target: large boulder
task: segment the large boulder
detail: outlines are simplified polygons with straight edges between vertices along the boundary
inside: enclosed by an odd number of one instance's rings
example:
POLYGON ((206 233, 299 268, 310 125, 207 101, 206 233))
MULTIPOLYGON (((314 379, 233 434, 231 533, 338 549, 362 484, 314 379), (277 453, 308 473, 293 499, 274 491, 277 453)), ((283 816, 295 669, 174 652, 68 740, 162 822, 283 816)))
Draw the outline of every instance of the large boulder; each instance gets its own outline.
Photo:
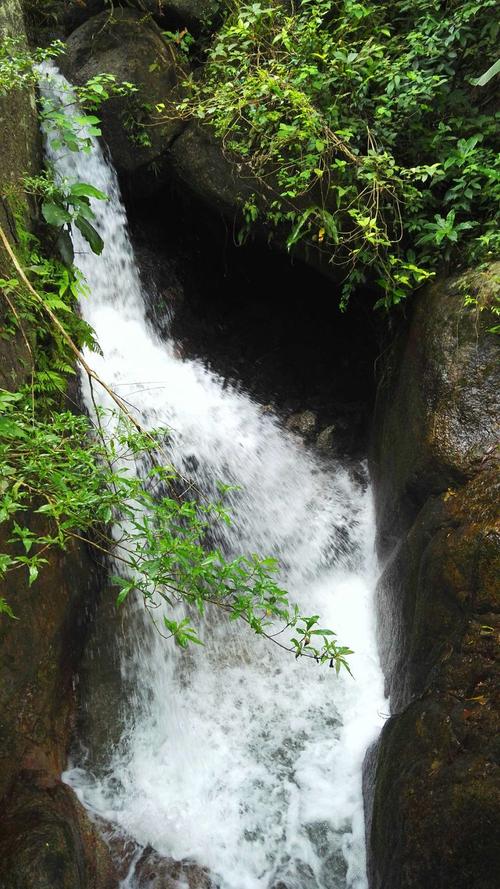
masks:
POLYGON ((438 494, 474 475, 498 442, 498 338, 486 330, 496 323, 491 311, 499 289, 500 262, 483 272, 471 273, 445 281, 439 280, 416 298, 414 314, 408 333, 402 335, 385 361, 377 395, 374 444, 371 461, 378 511, 378 545, 380 554, 385 557, 408 528, 430 494, 438 494), (473 301, 465 306, 466 297, 473 301))
POLYGON ((198 121, 192 120, 172 145, 169 160, 173 173, 183 189, 187 189, 194 197, 212 209, 230 219, 240 215, 243 203, 253 194, 257 187, 256 182, 247 175, 245 170, 238 166, 225 155, 220 144, 207 127, 203 127, 198 121))
POLYGON ((187 63, 182 53, 174 43, 166 41, 156 23, 136 10, 117 8, 112 12, 104 12, 88 20, 69 37, 65 56, 61 62, 61 67, 72 82, 82 84, 88 79, 102 73, 111 73, 120 81, 133 82, 139 91, 132 95, 114 98, 104 104, 101 110, 103 136, 109 147, 116 168, 124 177, 131 188, 140 194, 157 189, 166 178, 166 156, 170 146, 183 129, 184 123, 173 113, 160 122, 155 107, 158 103, 174 103, 182 95, 182 84, 187 74, 187 63))
POLYGON ((118 880, 107 848, 72 791, 60 782, 40 787, 35 773, 26 772, 20 777, 8 802, 8 810, 0 821, 0 889, 118 889, 118 880))
MULTIPOLYGON (((210 127, 193 118, 172 143, 167 158, 171 177, 187 200, 194 200, 225 220, 228 226, 243 232, 245 228, 244 204, 251 198, 261 213, 260 218, 252 224, 250 231, 252 237, 262 243, 271 244, 276 249, 282 252, 288 251, 287 240, 289 233, 288 225, 275 226, 268 221, 267 211, 276 194, 272 186, 263 178, 257 179, 247 163, 225 151, 221 141, 210 127)), ((342 280, 343 274, 338 267, 331 263, 327 254, 316 245, 299 240, 293 249, 293 255, 337 284, 342 280)))
POLYGON ((491 310, 498 298, 500 263, 483 271, 436 283, 417 299, 410 327, 385 362, 377 400, 372 465, 379 524, 379 553, 386 564, 377 590, 381 655, 393 714, 381 734, 376 761, 372 822, 368 832, 372 889, 450 889, 493 889, 497 884, 500 860, 494 837, 500 829, 499 716, 498 704, 499 672, 494 649, 499 636, 500 531, 497 508, 500 483, 495 429, 499 418, 498 341, 490 331, 496 319, 491 310))
MULTIPOLYGON (((287 250, 288 225, 274 226, 268 220, 267 211, 275 196, 275 183, 263 177, 257 179, 247 163, 227 150, 212 128, 193 118, 186 120, 178 115, 175 104, 185 95, 183 85, 189 73, 189 62, 174 41, 166 39, 152 17, 137 10, 115 4, 111 10, 92 17, 68 37, 66 57, 60 60, 61 67, 72 82, 80 84, 99 73, 111 73, 120 81, 131 81, 140 88, 136 96, 113 99, 101 108, 103 135, 127 192, 138 198, 149 198, 168 183, 174 185, 176 202, 184 201, 225 220, 226 224, 243 231, 245 222, 244 204, 251 198, 261 212, 260 218, 251 228, 252 236, 261 241, 270 242, 280 251, 287 250), (159 115, 155 108, 161 103, 168 109, 159 115)), ((296 256, 338 284, 344 273, 329 261, 328 255, 316 244, 299 240, 293 251, 296 256)), ((201 9, 202 5, 186 1, 185 7, 201 9)))

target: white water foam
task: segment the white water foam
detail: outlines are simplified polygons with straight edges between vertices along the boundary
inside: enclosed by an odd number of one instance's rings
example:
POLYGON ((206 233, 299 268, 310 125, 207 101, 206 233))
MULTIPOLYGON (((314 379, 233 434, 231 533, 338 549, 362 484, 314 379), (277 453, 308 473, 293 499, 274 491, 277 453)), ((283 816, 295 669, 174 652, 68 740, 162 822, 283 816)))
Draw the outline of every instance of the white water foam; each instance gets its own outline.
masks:
MULTIPOLYGON (((172 343, 162 342, 145 319, 144 302, 116 177, 96 141, 88 154, 46 150, 60 177, 91 183, 108 194, 108 202, 93 201, 97 227, 106 243, 102 257, 96 258, 76 231, 76 262, 89 283, 90 295, 80 308, 96 332, 104 357, 88 356, 90 363, 119 394, 133 403, 144 427, 170 426, 173 462, 209 496, 219 480, 240 485, 230 505, 234 520, 222 541, 229 552, 271 554, 280 559, 284 581, 305 613, 318 613, 356 653, 351 660, 354 678, 291 656, 234 624, 208 617, 204 647, 182 654, 152 631, 145 617, 137 630, 137 614, 131 615, 129 632, 137 634, 133 656, 123 656, 122 674, 134 687, 133 704, 121 742, 110 751, 105 769, 93 770, 93 763, 75 762, 65 775, 86 806, 142 845, 149 844, 161 854, 207 866, 220 889, 366 889, 361 767, 366 748, 379 732, 386 708, 375 640, 373 597, 377 568, 373 555, 374 525, 370 490, 354 482, 342 467, 316 458, 245 394, 206 370, 202 363, 178 358, 172 343)), ((44 67, 40 85, 45 94, 60 95, 68 86, 53 68, 44 67)), ((94 409, 84 380, 84 394, 89 412, 94 409)), ((95 391, 98 401, 108 407, 106 394, 95 391)), ((121 885, 136 887, 133 872, 121 885)))

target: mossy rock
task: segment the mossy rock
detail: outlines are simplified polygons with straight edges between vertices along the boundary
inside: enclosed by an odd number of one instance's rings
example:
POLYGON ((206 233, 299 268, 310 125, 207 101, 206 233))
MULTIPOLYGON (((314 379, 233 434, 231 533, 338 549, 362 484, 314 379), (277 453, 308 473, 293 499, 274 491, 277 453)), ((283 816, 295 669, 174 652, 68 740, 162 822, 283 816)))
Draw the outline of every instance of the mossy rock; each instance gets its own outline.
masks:
MULTIPOLYGON (((33 200, 26 195, 22 185, 23 176, 35 176, 41 168, 41 143, 33 88, 17 88, 0 97, 1 162, 0 169, 0 224, 15 251, 18 244, 18 224, 28 229, 33 227, 36 214, 36 206, 33 200)), ((10 389, 16 389, 25 382, 29 375, 32 363, 27 338, 17 331, 10 339, 0 339, 0 387, 10 389)), ((16 36, 26 48, 27 42, 21 0, 5 0, 0 6, 0 36, 16 36)), ((0 243, 0 277, 15 278, 15 271, 4 247, 0 243)), ((7 309, 7 303, 0 299, 0 327, 4 327, 7 309)))
POLYGON ((407 333, 402 335, 385 361, 377 395, 371 463, 379 519, 378 542, 380 555, 386 556, 431 494, 439 494, 473 476, 483 461, 494 449, 497 441, 500 339, 487 331, 496 321, 491 309, 498 302, 500 290, 500 262, 483 270, 438 280, 424 291, 415 295, 413 316, 407 333), (465 305, 466 296, 473 300, 473 304, 465 305))
MULTIPOLYGON (((35 215, 34 201, 27 197, 22 186, 22 181, 25 175, 33 176, 39 172, 41 165, 41 145, 34 89, 30 87, 17 87, 0 97, 0 128, 2 135, 2 162, 0 168, 0 223, 15 244, 16 237, 15 215, 19 215, 27 226, 35 215)), ((28 47, 21 0, 4 0, 0 6, 0 35, 19 38, 21 46, 28 47)), ((0 246, 0 275, 10 274, 11 269, 0 246)))
POLYGON ((387 358, 377 400, 372 460, 379 524, 379 552, 386 561, 377 591, 381 656, 394 715, 385 726, 378 744, 372 817, 367 826, 372 889, 470 889, 495 889, 500 865, 495 837, 500 829, 499 714, 500 669, 496 652, 500 631, 500 525, 497 518, 500 481, 497 449, 499 341, 490 331, 496 320, 492 310, 498 299, 500 263, 485 269, 436 283, 416 299, 409 329, 387 358))
POLYGON ((371 840, 371 884, 374 889, 472 889, 496 889, 500 870, 500 849, 496 841, 500 828, 500 792, 499 769, 487 751, 482 754, 467 748, 464 737, 457 732, 455 722, 466 722, 467 708, 462 708, 461 716, 454 715, 452 702, 439 703, 426 699, 414 703, 401 715, 394 718, 385 726, 380 741, 371 840))
POLYGON ((108 849, 98 835, 96 828, 89 820, 83 808, 69 787, 59 783, 47 788, 38 787, 33 782, 33 776, 27 773, 19 779, 9 801, 8 813, 0 820, 0 889, 117 889, 118 882, 108 849))
POLYGON ((181 51, 172 43, 165 40, 160 29, 151 19, 134 10, 117 8, 112 12, 105 12, 90 19, 68 38, 66 56, 61 59, 61 68, 73 83, 82 84, 88 79, 102 73, 112 73, 119 82, 130 82, 138 87, 138 92, 132 95, 114 98, 103 105, 101 112, 103 136, 109 148, 116 168, 124 177, 132 190, 141 195, 155 190, 164 182, 166 175, 166 159, 168 150, 185 125, 172 110, 159 125, 155 106, 160 103, 172 106, 182 96, 182 84, 188 72, 188 64, 181 51))

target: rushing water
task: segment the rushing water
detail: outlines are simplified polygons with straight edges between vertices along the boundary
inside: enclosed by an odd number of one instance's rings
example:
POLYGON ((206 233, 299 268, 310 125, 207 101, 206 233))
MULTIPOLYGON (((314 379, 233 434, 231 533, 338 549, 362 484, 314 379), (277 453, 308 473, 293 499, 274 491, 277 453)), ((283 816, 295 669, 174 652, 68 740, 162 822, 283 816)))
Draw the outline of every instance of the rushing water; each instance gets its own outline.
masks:
MULTIPOLYGON (((93 201, 98 227, 106 246, 98 259, 75 232, 76 262, 89 283, 90 294, 80 310, 95 330, 104 355, 88 358, 104 379, 134 406, 144 427, 169 426, 173 461, 209 497, 219 480, 241 486, 230 502, 234 519, 222 542, 228 552, 272 554, 280 559, 284 581, 306 614, 318 613, 356 653, 351 660, 354 678, 291 656, 225 619, 207 617, 204 647, 183 654, 156 634, 138 608, 130 613, 128 633, 135 641, 122 655, 122 678, 135 689, 123 736, 99 767, 83 758, 73 763, 65 776, 88 808, 143 846, 149 844, 162 855, 191 860, 208 868, 220 889, 366 889, 361 767, 366 748, 380 730, 385 704, 375 642, 372 598, 377 568, 373 554, 374 526, 370 491, 338 465, 315 456, 242 391, 209 372, 201 362, 179 359, 171 342, 163 342, 145 318, 144 300, 115 175, 96 142, 88 154, 46 149, 60 177, 92 183, 109 196, 108 202, 93 201)), ((59 93, 66 82, 47 68, 41 83, 44 93, 59 93)), ((94 410, 85 381, 81 380, 87 407, 94 410)), ((132 868, 122 887, 136 886, 132 868)), ((107 406, 106 394, 96 391, 97 400, 107 406)))

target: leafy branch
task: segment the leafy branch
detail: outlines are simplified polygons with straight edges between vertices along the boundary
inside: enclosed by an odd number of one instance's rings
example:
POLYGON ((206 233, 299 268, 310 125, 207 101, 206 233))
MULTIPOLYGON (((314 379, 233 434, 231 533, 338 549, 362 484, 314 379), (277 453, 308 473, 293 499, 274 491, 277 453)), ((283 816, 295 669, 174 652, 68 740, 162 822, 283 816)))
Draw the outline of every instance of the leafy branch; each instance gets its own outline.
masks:
POLYGON ((239 1, 231 4, 226 20, 209 47, 202 73, 187 81, 188 96, 174 109, 158 105, 158 117, 179 113, 210 127, 228 158, 255 184, 255 193, 245 204, 243 238, 259 219, 286 236, 289 249, 301 241, 321 252, 345 280, 341 305, 360 284, 374 284, 382 291, 376 305, 391 308, 428 279, 442 263, 476 263, 494 258, 500 247, 496 220, 500 183, 500 171, 495 140, 499 118, 489 85, 479 97, 477 83, 492 84, 497 62, 478 80, 485 59, 496 58, 499 26, 493 13, 496 0, 469 0, 444 4, 437 0, 398 0, 389 4, 378 0, 300 0, 294 5, 239 1))
MULTIPOLYGON (((277 581, 277 561, 255 555, 227 559, 219 548, 209 548, 206 542, 216 522, 231 522, 221 503, 207 504, 172 495, 180 477, 172 466, 161 462, 165 429, 145 432, 121 412, 98 411, 98 423, 93 425, 90 418, 65 412, 52 413, 46 418, 39 418, 25 394, 0 391, 0 463, 3 475, 0 490, 0 523, 10 528, 10 549, 0 554, 0 577, 7 578, 13 571, 26 570, 29 586, 35 582, 54 548, 66 550, 72 541, 83 541, 121 570, 111 578, 118 590, 117 603, 122 604, 132 592, 140 595, 158 627, 181 647, 202 642, 193 623, 193 614, 203 615, 210 604, 226 612, 232 620, 241 619, 255 632, 289 652, 340 668, 346 666, 350 650, 336 643, 333 631, 319 628, 319 616, 303 617, 277 581), (276 621, 297 632, 288 645, 276 638, 276 621), (134 472, 135 463, 148 453, 152 467, 143 479, 134 472), (112 535, 111 522, 120 530, 112 535), (179 618, 179 606, 188 612, 179 618)), ((11 618, 15 617, 11 604, 0 599, 0 611, 11 618)))

